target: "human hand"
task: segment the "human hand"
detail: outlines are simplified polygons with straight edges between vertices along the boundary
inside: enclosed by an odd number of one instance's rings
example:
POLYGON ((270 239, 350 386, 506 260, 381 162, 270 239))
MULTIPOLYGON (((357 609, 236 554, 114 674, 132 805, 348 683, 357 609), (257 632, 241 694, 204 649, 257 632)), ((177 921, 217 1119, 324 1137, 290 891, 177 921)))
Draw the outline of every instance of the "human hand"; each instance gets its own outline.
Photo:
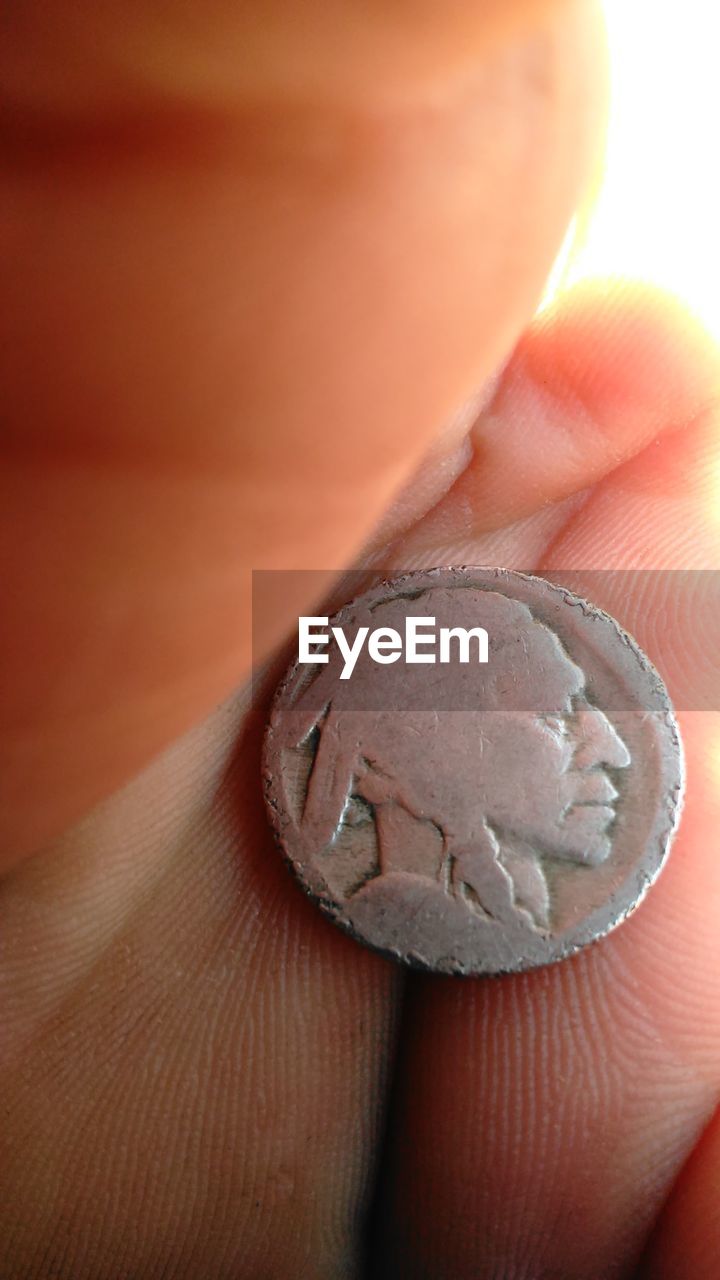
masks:
MULTIPOLYGON (((112 8, 32 4, 16 15, 6 58, 9 286, 3 366, 8 423, 1 521, 4 613, 1 978, 2 1277, 337 1276, 367 1275, 612 1277, 636 1274, 705 1280, 720 1254, 718 1121, 708 1127, 720 1090, 720 874, 712 843, 717 820, 717 715, 684 715, 690 784, 686 814, 668 867, 642 910, 617 933, 560 967, 490 983, 410 978, 335 932, 292 885, 267 833, 257 775, 264 708, 233 692, 250 669, 249 572, 252 568, 341 568, 361 553, 391 569, 462 561, 531 569, 716 567, 717 366, 700 333, 665 300, 637 291, 582 291, 528 329, 477 420, 452 413, 502 363, 529 320, 564 225, 587 175, 602 106, 594 75, 599 35, 582 3, 410 6, 396 16, 325 7, 303 14, 308 43, 280 4, 240 12, 219 2, 212 9, 112 8)), ((708 656, 702 601, 662 636, 653 627, 664 600, 615 596, 608 576, 608 606, 680 686, 708 656)), ((261 639, 268 654, 309 600, 284 598, 261 639)))

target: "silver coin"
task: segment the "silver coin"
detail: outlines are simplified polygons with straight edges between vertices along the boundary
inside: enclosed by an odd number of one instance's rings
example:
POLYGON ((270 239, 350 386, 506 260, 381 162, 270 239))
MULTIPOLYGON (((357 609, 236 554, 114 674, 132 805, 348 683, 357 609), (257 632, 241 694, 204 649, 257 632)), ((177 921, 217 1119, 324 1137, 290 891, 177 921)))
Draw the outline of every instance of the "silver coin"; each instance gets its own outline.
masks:
POLYGON ((276 693, 265 738, 263 774, 267 811, 277 838, 305 890, 338 925, 365 944, 397 960, 436 972, 475 975, 515 972, 558 961, 611 931, 633 911, 661 870, 679 819, 685 782, 681 740, 666 688, 640 647, 609 615, 564 589, 534 576, 496 569, 442 568, 407 575, 381 584, 347 606, 314 633, 328 636, 295 662, 276 693), (350 673, 347 655, 354 644, 358 655, 350 673))

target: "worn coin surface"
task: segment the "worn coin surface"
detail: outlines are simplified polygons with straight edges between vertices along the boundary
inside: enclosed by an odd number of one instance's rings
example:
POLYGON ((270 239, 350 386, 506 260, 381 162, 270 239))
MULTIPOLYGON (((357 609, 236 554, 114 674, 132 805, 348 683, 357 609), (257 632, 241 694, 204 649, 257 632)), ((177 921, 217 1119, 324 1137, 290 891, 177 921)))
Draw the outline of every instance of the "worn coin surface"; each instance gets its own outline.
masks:
POLYGON ((537 577, 496 569, 445 568, 415 573, 379 585, 341 610, 323 630, 329 642, 308 652, 327 655, 325 664, 295 661, 276 693, 265 738, 262 775, 268 814, 277 839, 306 891, 333 920, 356 939, 395 959, 437 972, 474 975, 519 971, 559 960, 609 932, 632 912, 662 868, 680 815, 685 777, 681 741, 665 685, 637 644, 610 616, 569 592, 537 577), (409 620, 418 619, 414 649, 405 647, 409 620), (355 645, 359 655, 349 676, 346 650, 355 645), (342 645, 329 628, 342 632, 342 645))

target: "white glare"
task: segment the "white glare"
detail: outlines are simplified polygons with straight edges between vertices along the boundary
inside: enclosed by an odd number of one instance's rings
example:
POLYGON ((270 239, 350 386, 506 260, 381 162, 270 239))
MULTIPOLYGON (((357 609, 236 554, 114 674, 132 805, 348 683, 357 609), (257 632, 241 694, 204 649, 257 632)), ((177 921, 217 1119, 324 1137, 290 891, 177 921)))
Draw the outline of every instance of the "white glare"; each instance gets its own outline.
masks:
POLYGON ((683 298, 720 339, 720 68, 718 64, 720 13, 709 0, 614 0, 605 0, 612 75, 611 113, 604 180, 585 241, 562 257, 549 288, 554 293, 560 275, 563 287, 587 276, 623 275, 664 285, 683 298))

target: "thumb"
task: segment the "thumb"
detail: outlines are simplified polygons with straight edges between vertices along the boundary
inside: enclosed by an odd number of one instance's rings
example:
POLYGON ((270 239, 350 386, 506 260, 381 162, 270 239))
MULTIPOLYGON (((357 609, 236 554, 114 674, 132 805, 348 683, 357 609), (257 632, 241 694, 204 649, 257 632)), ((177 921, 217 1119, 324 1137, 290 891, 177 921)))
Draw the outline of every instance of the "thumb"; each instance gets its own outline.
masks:
MULTIPOLYGON (((0 543, 6 618, 3 640, 1 846, 9 860, 35 847, 122 781, 241 681, 251 662, 249 594, 252 568, 339 567, 347 562, 447 418, 493 371, 530 315, 593 156, 600 96, 596 88, 597 24, 584 2, 517 4, 514 23, 458 23, 459 4, 432 21, 440 36, 409 69, 384 62, 378 79, 344 23, 342 5, 331 9, 334 61, 321 49, 315 71, 284 94, 274 73, 261 93, 249 37, 245 56, 232 7, 238 65, 233 95, 217 96, 207 67, 229 15, 218 4, 212 49, 202 48, 204 76, 186 93, 188 63, 179 61, 177 93, 169 87, 166 46, 143 43, 138 92, 128 71, 122 93, 104 94, 103 84, 117 85, 119 49, 126 73, 138 33, 94 9, 85 19, 102 27, 97 64, 86 85, 48 40, 28 42, 38 58, 10 81, 7 239, 9 288, 0 349, 8 430, 0 509, 0 543), (354 71, 339 96, 337 69, 346 56, 354 71)), ((269 647, 304 601, 285 598, 260 642, 269 647)), ((277 48, 314 63, 300 32, 287 17, 277 48)), ((146 7, 148 41, 176 21, 157 4, 146 7)), ((411 34, 419 4, 396 19, 411 34)), ((31 4, 23 24, 38 27, 41 9, 31 4)))

